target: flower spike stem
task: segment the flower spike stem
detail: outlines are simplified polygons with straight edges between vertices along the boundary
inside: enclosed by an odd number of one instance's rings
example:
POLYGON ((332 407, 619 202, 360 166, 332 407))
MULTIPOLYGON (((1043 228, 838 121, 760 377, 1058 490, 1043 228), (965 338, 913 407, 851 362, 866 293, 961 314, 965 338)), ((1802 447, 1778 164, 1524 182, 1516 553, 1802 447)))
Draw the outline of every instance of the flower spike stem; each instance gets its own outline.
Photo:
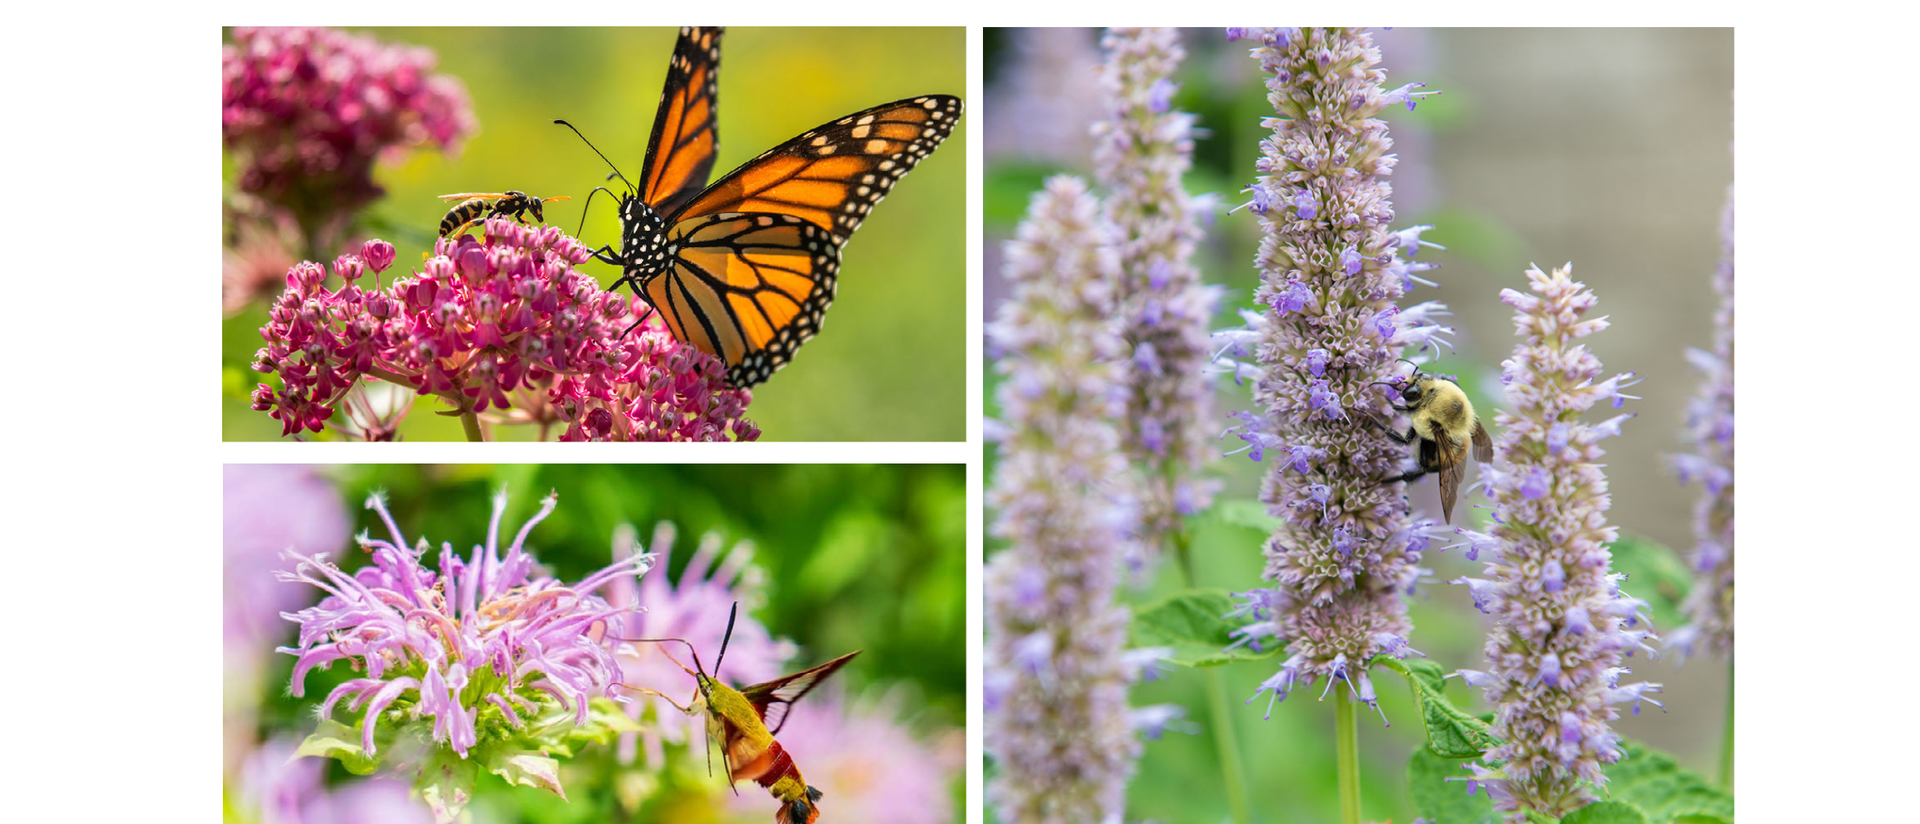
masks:
POLYGON ((1355 704, 1349 693, 1341 684, 1334 684, 1333 688, 1337 695, 1336 714, 1336 757, 1342 824, 1361 824, 1360 809, 1361 805, 1357 726, 1355 704))
POLYGON ((1719 785, 1731 794, 1734 787, 1735 732, 1734 725, 1735 716, 1734 701, 1735 692, 1734 683, 1734 661, 1729 657, 1728 664, 1728 677, 1727 696, 1719 779, 1719 785))
POLYGON ((1219 667, 1208 667, 1206 673, 1211 713, 1224 774, 1223 780, 1234 824, 1250 824, 1250 816, 1244 781, 1244 767, 1241 761, 1233 722, 1227 701, 1226 684, 1219 667))
POLYGON ((470 442, 484 442, 485 438, 476 413, 471 405, 459 414, 466 438, 470 442))
MULTIPOLYGON (((1219 667, 1207 667, 1205 673, 1209 695, 1210 715, 1223 772, 1223 783, 1234 824, 1250 824, 1250 815, 1244 781, 1244 768, 1240 756, 1223 675, 1219 667)), ((1191 558, 1191 538, 1184 522, 1178 522, 1169 537, 1188 588, 1193 588, 1197 584, 1191 558)))

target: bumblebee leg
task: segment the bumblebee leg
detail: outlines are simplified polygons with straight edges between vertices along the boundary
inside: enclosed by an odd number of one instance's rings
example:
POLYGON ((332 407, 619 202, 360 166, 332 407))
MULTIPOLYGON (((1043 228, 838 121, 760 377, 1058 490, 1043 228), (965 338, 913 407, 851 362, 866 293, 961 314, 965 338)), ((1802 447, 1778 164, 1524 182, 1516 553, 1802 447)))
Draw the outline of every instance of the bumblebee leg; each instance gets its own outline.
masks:
POLYGON ((1398 482, 1406 482, 1411 483, 1428 474, 1427 470, 1421 469, 1416 469, 1401 475, 1383 479, 1381 482, 1382 485, 1398 482))

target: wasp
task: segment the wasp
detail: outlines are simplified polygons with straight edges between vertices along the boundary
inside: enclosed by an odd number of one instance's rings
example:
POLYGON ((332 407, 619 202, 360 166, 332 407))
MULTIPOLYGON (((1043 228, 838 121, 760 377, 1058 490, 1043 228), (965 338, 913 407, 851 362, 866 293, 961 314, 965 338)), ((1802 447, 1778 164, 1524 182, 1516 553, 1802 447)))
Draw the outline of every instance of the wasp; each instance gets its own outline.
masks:
POLYGON ((441 221, 439 231, 441 238, 455 236, 486 217, 505 216, 520 221, 522 213, 530 213, 535 221, 544 222, 542 205, 546 202, 571 199, 565 195, 541 199, 513 189, 503 193, 460 193, 439 196, 443 200, 460 200, 441 221))

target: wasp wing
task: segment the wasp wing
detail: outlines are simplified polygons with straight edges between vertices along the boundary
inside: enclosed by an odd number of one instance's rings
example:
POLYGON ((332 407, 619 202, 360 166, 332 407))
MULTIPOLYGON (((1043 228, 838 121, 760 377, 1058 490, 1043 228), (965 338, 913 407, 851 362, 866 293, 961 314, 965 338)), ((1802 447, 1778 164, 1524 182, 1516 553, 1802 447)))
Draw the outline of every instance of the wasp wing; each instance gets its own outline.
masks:
POLYGON ((717 154, 717 73, 723 29, 712 27, 684 27, 677 40, 647 146, 639 193, 642 200, 660 214, 673 214, 705 188, 717 154))
POLYGON ((741 692, 761 715, 770 733, 777 734, 784 724, 789 707, 860 652, 856 650, 809 669, 766 682, 742 688, 741 692))

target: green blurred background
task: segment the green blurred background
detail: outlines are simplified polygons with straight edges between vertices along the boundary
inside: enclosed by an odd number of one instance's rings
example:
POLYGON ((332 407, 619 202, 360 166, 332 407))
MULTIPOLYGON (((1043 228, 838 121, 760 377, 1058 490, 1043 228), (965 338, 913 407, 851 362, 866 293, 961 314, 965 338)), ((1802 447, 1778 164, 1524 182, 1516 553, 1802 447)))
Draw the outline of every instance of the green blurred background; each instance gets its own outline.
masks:
MULTIPOLYGON (((900 720, 924 744, 947 741, 965 726, 965 558, 966 500, 964 467, 941 465, 624 466, 620 465, 350 465, 324 468, 340 485, 355 533, 388 534, 376 515, 360 506, 371 491, 384 490, 394 519, 408 539, 450 544, 462 553, 485 540, 493 494, 504 488, 509 498, 501 542, 509 542, 549 491, 558 493, 558 508, 530 532, 528 548, 559 580, 576 581, 609 563, 614 527, 631 523, 648 542, 656 522, 671 521, 678 529, 668 566, 651 571, 677 582, 704 534, 717 533, 728 547, 750 540, 764 603, 751 613, 775 635, 799 644, 792 670, 856 649, 864 651, 832 679, 846 695, 872 698, 884 692, 897 701, 900 720)), ((313 708, 333 685, 354 674, 341 667, 310 673, 303 700, 285 695, 293 656, 277 655, 261 699, 260 737, 311 729, 313 708)), ((609 786, 590 782, 568 785, 569 803, 543 791, 482 785, 502 797, 490 802, 530 821, 602 821, 612 808, 609 786)), ((349 570, 363 562, 364 554, 342 547, 329 554, 349 570)), ((954 820, 961 820, 965 784, 954 771, 954 820)), ((712 781, 701 780, 695 787, 711 791, 712 781)))
MULTIPOLYGON (((1693 544, 1691 509, 1700 491, 1679 485, 1660 458, 1681 449, 1683 410, 1700 378, 1685 362, 1685 349, 1712 346, 1713 273, 1721 251, 1718 223, 1732 177, 1733 33, 1728 29, 1416 29, 1371 30, 1388 71, 1387 88, 1421 80, 1441 95, 1383 113, 1401 161, 1392 178, 1397 228, 1432 223, 1424 238, 1449 248, 1420 250, 1418 260, 1443 264, 1402 302, 1445 301, 1457 348, 1429 368, 1455 374, 1488 416, 1499 404, 1499 365, 1513 346, 1511 310, 1497 301, 1501 288, 1525 289, 1524 268, 1574 262, 1574 276, 1594 289, 1613 327, 1584 340, 1614 372, 1632 370, 1647 378, 1625 410, 1640 414, 1605 445, 1613 502, 1609 522, 1683 552, 1693 544)), ((987 30, 984 34, 985 305, 989 323, 1009 292, 1001 274, 1004 246, 1044 178, 1063 171, 1093 179, 1087 123, 1106 115, 1096 80, 1100 29, 987 30)), ((1258 220, 1248 212, 1224 213, 1245 200, 1271 107, 1249 42, 1228 42, 1216 28, 1182 30, 1187 59, 1175 76, 1174 108, 1198 114, 1194 167, 1185 180, 1190 194, 1216 193, 1224 204, 1195 254, 1203 279, 1227 289, 1213 328, 1238 327, 1257 281, 1258 220)), ((1279 661, 1222 666, 1257 822, 1336 821, 1332 704, 1315 704, 1316 691, 1297 693, 1262 721, 1267 698, 1242 706, 1279 661)), ((1229 817, 1204 677, 1178 668, 1167 679, 1134 687, 1131 703, 1184 705, 1197 734, 1170 733, 1148 744, 1128 794, 1127 819, 1217 823, 1229 817)), ((1669 752, 1702 775, 1714 776, 1727 697, 1727 667, 1717 661, 1648 661, 1632 658, 1633 680, 1664 682, 1668 714, 1651 707, 1615 722, 1616 731, 1669 752)), ((1227 484, 1216 505, 1193 522, 1197 585, 1241 591, 1260 584, 1263 507, 1255 501, 1265 464, 1253 464, 1243 452, 1213 466, 1227 484)), ((1411 821, 1405 778, 1409 753, 1423 742, 1419 721, 1400 677, 1379 670, 1374 677, 1390 729, 1369 713, 1360 733, 1365 817, 1370 821, 1411 821)), ((1439 583, 1483 570, 1453 551, 1425 556, 1434 573, 1412 599, 1413 646, 1449 668, 1482 666, 1486 618, 1472 607, 1466 588, 1439 583)), ((1179 571, 1163 563, 1142 587, 1122 594, 1136 609, 1183 588, 1179 571)), ((1248 390, 1223 379, 1218 408, 1222 432, 1234 423, 1226 414, 1249 407, 1248 390)), ((1438 511, 1432 482, 1410 486, 1415 505, 1438 511)), ((1453 681, 1449 697, 1474 712, 1490 709, 1453 681)), ((997 416, 997 373, 987 364, 986 415, 997 416)), ((1463 500, 1454 515, 1483 520, 1484 497, 1463 500)), ((1648 597, 1649 578, 1638 575, 1628 591, 1648 597)), ((1219 442, 1222 453, 1245 444, 1230 436, 1219 442)), ((1678 626, 1656 615, 1657 632, 1678 626)), ((996 456, 987 449, 989 484, 996 456)))
MULTIPOLYGON (((672 29, 588 28, 424 28, 352 30, 386 42, 430 47, 438 56, 437 70, 463 82, 480 126, 457 157, 413 150, 401 164, 376 167, 375 181, 388 191, 364 216, 374 235, 396 243, 397 267, 416 266, 448 208, 437 195, 517 189, 545 197, 568 195, 573 200, 546 205, 547 220, 571 233, 578 228, 587 193, 610 173, 604 162, 554 119, 570 121, 629 176, 637 177, 676 31, 672 29)), ((838 294, 821 333, 770 381, 756 388, 748 414, 767 440, 957 441, 965 438, 965 162, 971 117, 966 115, 955 133, 877 208, 844 249, 838 294)), ((720 153, 715 178, 790 137, 852 111, 923 93, 966 93, 963 28, 738 28, 727 31, 719 80, 720 153)), ((276 440, 280 424, 248 407, 248 394, 260 377, 247 367, 259 345, 266 307, 258 302, 223 322, 223 437, 228 440, 276 440)), ((430 414, 441 406, 430 400, 419 403, 400 431, 409 439, 461 440, 458 420, 430 414)), ((600 195, 580 237, 591 246, 620 243, 615 201, 600 195)), ((593 262, 582 267, 607 285, 618 276, 612 267, 593 262)), ((501 439, 532 439, 532 427, 494 427, 501 439)), ((223 163, 224 190, 231 191, 233 167, 223 163)))

